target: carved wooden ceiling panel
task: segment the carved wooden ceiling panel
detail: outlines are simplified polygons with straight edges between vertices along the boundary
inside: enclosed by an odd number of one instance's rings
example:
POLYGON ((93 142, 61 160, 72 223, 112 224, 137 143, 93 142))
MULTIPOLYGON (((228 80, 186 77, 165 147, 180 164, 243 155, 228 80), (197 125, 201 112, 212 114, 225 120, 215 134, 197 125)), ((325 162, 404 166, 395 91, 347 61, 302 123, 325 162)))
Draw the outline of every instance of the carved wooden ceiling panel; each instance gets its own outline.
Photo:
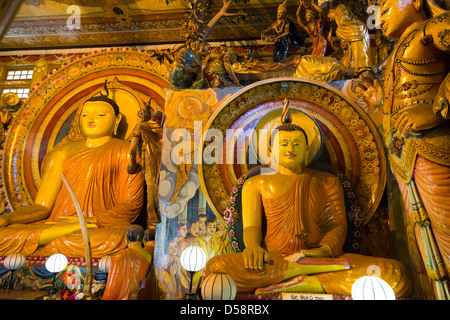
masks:
MULTIPOLYGON (((19 10, 4 37, 0 42, 0 50, 9 50, 29 48, 105 46, 136 45, 156 45, 180 43, 184 41, 179 30, 187 19, 185 8, 180 0, 172 0, 168 3, 164 0, 25 0, 19 10)), ((233 5, 230 12, 236 12, 242 10, 247 15, 224 17, 216 26, 207 40, 211 41, 250 40, 259 39, 262 30, 274 21, 279 0, 250 0, 244 5, 233 5)), ((213 12, 217 12, 221 8, 222 0, 216 0, 213 5, 213 12)))

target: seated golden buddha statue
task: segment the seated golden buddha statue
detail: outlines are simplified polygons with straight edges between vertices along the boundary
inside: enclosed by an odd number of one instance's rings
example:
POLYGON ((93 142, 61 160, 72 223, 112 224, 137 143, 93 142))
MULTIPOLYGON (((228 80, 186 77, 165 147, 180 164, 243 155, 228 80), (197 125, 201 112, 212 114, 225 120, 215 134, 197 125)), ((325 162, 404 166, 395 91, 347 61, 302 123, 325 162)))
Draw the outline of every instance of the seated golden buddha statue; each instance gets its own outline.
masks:
POLYGON ((278 162, 278 171, 274 174, 263 174, 249 178, 243 185, 242 194, 242 215, 244 248, 243 252, 217 256, 210 259, 206 266, 205 277, 214 272, 222 272, 230 274, 237 283, 238 292, 252 292, 256 289, 255 294, 284 292, 311 292, 344 295, 351 295, 351 287, 358 278, 368 275, 369 267, 378 266, 380 271, 380 277, 392 286, 398 298, 409 294, 411 284, 403 266, 395 260, 343 253, 342 249, 347 235, 347 225, 343 187, 337 177, 331 174, 306 168, 306 155, 309 147, 307 135, 302 127, 291 123, 285 123, 278 127, 274 132, 270 149, 272 160, 278 162))
POLYGON ((67 190, 64 186, 60 176, 61 172, 72 187, 79 201, 88 226, 93 258, 98 257, 127 248, 125 231, 139 214, 143 205, 144 193, 144 180, 142 172, 135 175, 128 175, 126 169, 129 162, 130 143, 113 137, 122 117, 117 103, 106 95, 90 97, 81 107, 80 116, 80 128, 85 139, 57 146, 49 155, 46 167, 33 205, 0 216, 0 256, 20 252, 25 255, 38 255, 47 256, 58 252, 71 257, 84 257, 84 244, 75 207, 67 190))

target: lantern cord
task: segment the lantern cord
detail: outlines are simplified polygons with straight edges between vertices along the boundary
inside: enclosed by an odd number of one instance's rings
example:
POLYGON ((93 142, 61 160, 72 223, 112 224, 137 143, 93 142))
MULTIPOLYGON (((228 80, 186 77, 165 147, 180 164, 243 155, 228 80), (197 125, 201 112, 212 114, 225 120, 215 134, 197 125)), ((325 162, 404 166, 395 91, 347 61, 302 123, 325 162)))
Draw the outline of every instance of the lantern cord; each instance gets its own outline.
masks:
POLYGON ((83 237, 86 265, 86 273, 83 291, 84 296, 89 297, 91 296, 91 291, 93 275, 92 266, 92 257, 91 246, 89 237, 88 230, 84 215, 78 200, 72 188, 69 183, 66 179, 63 174, 59 174, 67 188, 76 209, 78 218, 80 223, 82 236, 83 237))

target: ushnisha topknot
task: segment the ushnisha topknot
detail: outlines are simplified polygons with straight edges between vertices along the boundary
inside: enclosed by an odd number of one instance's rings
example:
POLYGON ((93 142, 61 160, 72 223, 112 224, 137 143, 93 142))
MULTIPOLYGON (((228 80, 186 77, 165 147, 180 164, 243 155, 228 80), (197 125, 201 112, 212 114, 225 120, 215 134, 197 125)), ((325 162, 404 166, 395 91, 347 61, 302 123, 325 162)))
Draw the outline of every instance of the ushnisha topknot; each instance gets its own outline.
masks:
POLYGON ((308 135, 307 135, 305 130, 300 126, 296 124, 292 123, 292 116, 289 110, 289 100, 285 99, 284 102, 283 110, 281 118, 281 122, 282 124, 275 128, 275 129, 271 135, 270 144, 271 145, 272 145, 275 134, 280 131, 300 131, 304 134, 306 141, 307 144, 309 144, 308 139, 308 135))
POLYGON ((292 123, 292 117, 289 108, 290 101, 285 98, 283 108, 281 119, 281 123, 284 124, 288 123, 292 123))

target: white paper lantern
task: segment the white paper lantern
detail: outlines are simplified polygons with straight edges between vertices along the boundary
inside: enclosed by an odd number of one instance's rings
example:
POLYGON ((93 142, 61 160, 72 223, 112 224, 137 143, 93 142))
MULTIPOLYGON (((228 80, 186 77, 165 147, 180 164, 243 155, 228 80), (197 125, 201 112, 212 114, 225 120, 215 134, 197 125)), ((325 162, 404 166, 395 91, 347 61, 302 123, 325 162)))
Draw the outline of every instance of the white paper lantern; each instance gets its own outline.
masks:
POLYGON ((237 292, 237 286, 235 281, 229 274, 223 273, 213 273, 204 279, 201 289, 202 297, 205 300, 234 300, 237 292))
POLYGON ((22 267, 25 263, 26 262, 26 258, 23 254, 19 253, 15 253, 9 255, 5 258, 4 263, 5 268, 11 271, 17 270, 22 267))
POLYGON ((184 269, 185 269, 190 272, 196 272, 204 268, 204 267, 206 263, 206 255, 204 251, 204 250, 199 247, 195 246, 190 246, 185 249, 182 253, 180 257, 180 261, 184 269))
POLYGON ((46 269, 50 272, 53 273, 57 273, 65 269, 68 263, 67 259, 64 255, 60 254, 54 254, 48 258, 45 264, 46 269))
POLYGON ((101 271, 105 273, 109 273, 110 268, 112 259, 111 255, 104 255, 100 260, 98 266, 101 271))
POLYGON ((364 276, 355 281, 355 283, 353 284, 351 292, 353 300, 395 300, 395 294, 392 288, 387 282, 380 278, 372 276, 364 276))

